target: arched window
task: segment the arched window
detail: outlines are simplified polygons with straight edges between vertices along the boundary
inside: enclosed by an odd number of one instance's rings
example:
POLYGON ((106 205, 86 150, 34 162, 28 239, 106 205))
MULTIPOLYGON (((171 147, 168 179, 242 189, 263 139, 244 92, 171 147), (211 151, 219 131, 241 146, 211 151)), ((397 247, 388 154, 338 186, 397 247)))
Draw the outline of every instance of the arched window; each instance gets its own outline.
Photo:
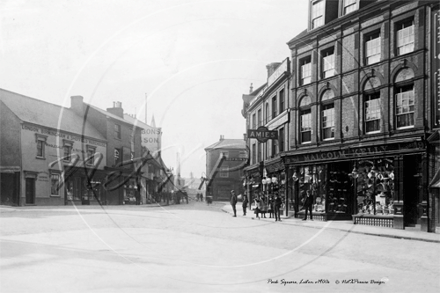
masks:
POLYGON ((411 81, 414 76, 414 72, 408 68, 400 70, 395 79, 395 123, 397 129, 409 128, 414 126, 415 97, 414 90, 414 83, 411 81))
POLYGON ((300 109, 300 137, 301 143, 310 143, 311 141, 311 133, 312 127, 311 120, 312 122, 311 111, 311 100, 309 96, 304 96, 301 100, 299 105, 300 109))
POLYGON ((372 133, 379 132, 382 118, 381 111, 381 102, 380 91, 375 89, 380 85, 380 80, 375 77, 370 77, 367 81, 364 86, 363 104, 364 114, 364 133, 372 133))
POLYGON ((321 100, 321 130, 322 140, 327 140, 334 139, 335 135, 335 118, 334 105, 333 101, 334 95, 332 90, 326 90, 323 94, 321 100))

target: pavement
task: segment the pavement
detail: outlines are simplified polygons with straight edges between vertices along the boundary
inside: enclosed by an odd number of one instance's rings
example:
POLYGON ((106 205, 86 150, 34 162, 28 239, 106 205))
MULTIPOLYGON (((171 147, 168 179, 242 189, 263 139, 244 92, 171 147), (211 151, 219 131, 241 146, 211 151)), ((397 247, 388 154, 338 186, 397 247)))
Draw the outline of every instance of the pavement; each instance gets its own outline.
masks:
MULTIPOLYGON (((310 220, 304 221, 300 219, 292 217, 281 216, 281 222, 277 222, 281 225, 288 225, 305 227, 319 229, 332 229, 354 233, 368 235, 411 240, 440 243, 440 233, 432 233, 424 232, 415 228, 406 228, 405 230, 374 226, 355 224, 351 221, 321 221, 317 220, 311 221, 310 220)), ((243 216, 242 208, 241 204, 237 204, 236 208, 237 210, 237 217, 248 218, 249 220, 253 220, 267 222, 274 222, 274 218, 269 218, 267 213, 266 218, 257 219, 253 211, 248 209, 246 216, 243 216)), ((233 215, 232 206, 226 202, 222 209, 225 212, 233 215)))

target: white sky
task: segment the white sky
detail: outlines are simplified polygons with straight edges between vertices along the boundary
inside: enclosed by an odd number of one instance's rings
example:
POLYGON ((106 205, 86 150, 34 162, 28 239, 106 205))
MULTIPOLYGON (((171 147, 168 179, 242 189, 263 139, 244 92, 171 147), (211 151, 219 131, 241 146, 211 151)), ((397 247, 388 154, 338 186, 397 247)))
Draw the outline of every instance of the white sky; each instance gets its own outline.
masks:
POLYGON ((147 111, 149 125, 154 114, 156 126, 162 127, 162 156, 167 166, 176 169, 176 152, 180 150, 182 159, 181 172, 183 177, 188 177, 191 171, 198 178, 205 170, 205 148, 219 140, 220 135, 230 138, 242 138, 245 131, 245 119, 241 116, 242 94, 248 94, 250 83, 256 88, 265 82, 267 77, 266 65, 273 62, 279 62, 290 56, 287 42, 307 27, 307 0, 202 0, 123 0, 119 1, 105 0, 40 0, 36 1, 2 0, 0 4, 0 87, 15 92, 52 103, 69 107, 71 95, 83 95, 85 102, 104 109, 112 106, 114 101, 121 101, 125 113, 135 114, 143 122, 145 117, 145 94, 148 94, 147 111))

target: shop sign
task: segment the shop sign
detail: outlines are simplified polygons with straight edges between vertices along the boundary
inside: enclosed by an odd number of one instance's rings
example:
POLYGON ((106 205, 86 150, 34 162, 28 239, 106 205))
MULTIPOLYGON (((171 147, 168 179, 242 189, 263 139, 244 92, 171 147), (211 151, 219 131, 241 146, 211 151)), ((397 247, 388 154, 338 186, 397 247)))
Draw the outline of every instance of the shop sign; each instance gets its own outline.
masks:
POLYGON ((420 141, 415 141, 415 142, 396 144, 373 146, 369 147, 355 148, 350 148, 331 151, 320 152, 316 153, 310 153, 298 155, 286 158, 286 164, 298 162, 320 161, 327 160, 358 158, 371 155, 378 155, 390 152, 410 150, 414 149, 423 150, 425 147, 424 143, 420 141))
POLYGON ((247 137, 257 139, 259 142, 264 143, 268 141, 266 140, 273 139, 278 139, 278 132, 276 131, 270 131, 267 127, 263 126, 261 126, 257 128, 259 129, 248 129, 247 133, 247 137))

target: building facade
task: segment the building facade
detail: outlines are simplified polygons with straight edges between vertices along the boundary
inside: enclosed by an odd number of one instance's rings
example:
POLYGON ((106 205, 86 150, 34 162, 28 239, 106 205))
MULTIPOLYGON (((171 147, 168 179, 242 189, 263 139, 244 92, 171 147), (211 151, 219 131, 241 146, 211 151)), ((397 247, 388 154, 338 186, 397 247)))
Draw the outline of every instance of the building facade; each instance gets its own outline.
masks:
POLYGON ((385 226, 401 229, 418 225, 425 231, 431 231, 428 214, 429 202, 427 186, 432 173, 429 166, 435 158, 430 154, 426 139, 439 124, 435 120, 436 99, 431 87, 432 81, 430 56, 433 48, 431 32, 434 26, 431 15, 438 8, 433 1, 322 1, 310 1, 308 29, 288 42, 292 55, 292 70, 291 83, 292 102, 290 142, 290 150, 282 155, 289 175, 293 179, 288 197, 294 204, 290 207, 296 216, 302 216, 302 203, 307 190, 313 194, 314 217, 324 219, 353 219, 355 223, 385 226))
MULTIPOLYGON (((310 0, 306 29, 288 42, 291 58, 288 78, 288 93, 285 146, 273 159, 270 155, 273 142, 267 141, 261 149, 256 140, 249 139, 250 165, 246 169, 249 185, 262 191, 260 178, 281 169, 287 214, 297 217, 304 217, 303 202, 307 191, 313 195, 313 218, 324 220, 353 220, 355 224, 364 224, 397 228, 414 227, 432 233, 439 227, 438 180, 439 159, 438 138, 440 110, 439 77, 439 1, 310 0), (272 160, 282 166, 270 168, 272 160)), ((244 105, 243 114, 246 120, 248 130, 260 126, 259 108, 262 112, 261 117, 270 117, 271 110, 265 110, 266 84, 249 95, 243 95, 244 105)), ((264 126, 271 126, 263 119, 264 126)))
POLYGON ((257 192, 268 191, 265 193, 275 192, 279 192, 284 196, 286 192, 285 185, 281 183, 285 181, 285 166, 280 155, 290 149, 289 148, 288 134, 290 130, 289 120, 291 111, 289 102, 290 80, 290 62, 288 57, 285 60, 267 65, 267 82, 254 91, 253 89, 248 95, 243 95, 244 106, 241 114, 246 118, 246 129, 251 129, 256 130, 263 127, 269 131, 275 131, 279 139, 270 139, 264 142, 256 138, 251 138, 247 135, 247 145, 250 152, 249 161, 249 165, 244 169, 246 178, 247 193, 251 202, 255 197, 257 192))
POLYGON ((1 174, 1 204, 21 206, 26 205, 64 205, 71 201, 80 204, 88 204, 99 203, 101 196, 101 183, 105 176, 104 170, 107 152, 107 142, 101 133, 92 125, 86 121, 82 124, 78 123, 81 118, 72 110, 0 89, 1 144, 0 148, 1 154, 0 170, 1 174), (74 175, 72 169, 79 170, 74 175))
POLYGON ((244 192, 243 181, 243 166, 247 163, 248 155, 245 141, 242 139, 225 139, 222 135, 219 141, 206 148, 205 147, 206 155, 206 196, 211 196, 213 200, 229 200, 231 190, 235 190, 236 194, 241 194, 244 192))

